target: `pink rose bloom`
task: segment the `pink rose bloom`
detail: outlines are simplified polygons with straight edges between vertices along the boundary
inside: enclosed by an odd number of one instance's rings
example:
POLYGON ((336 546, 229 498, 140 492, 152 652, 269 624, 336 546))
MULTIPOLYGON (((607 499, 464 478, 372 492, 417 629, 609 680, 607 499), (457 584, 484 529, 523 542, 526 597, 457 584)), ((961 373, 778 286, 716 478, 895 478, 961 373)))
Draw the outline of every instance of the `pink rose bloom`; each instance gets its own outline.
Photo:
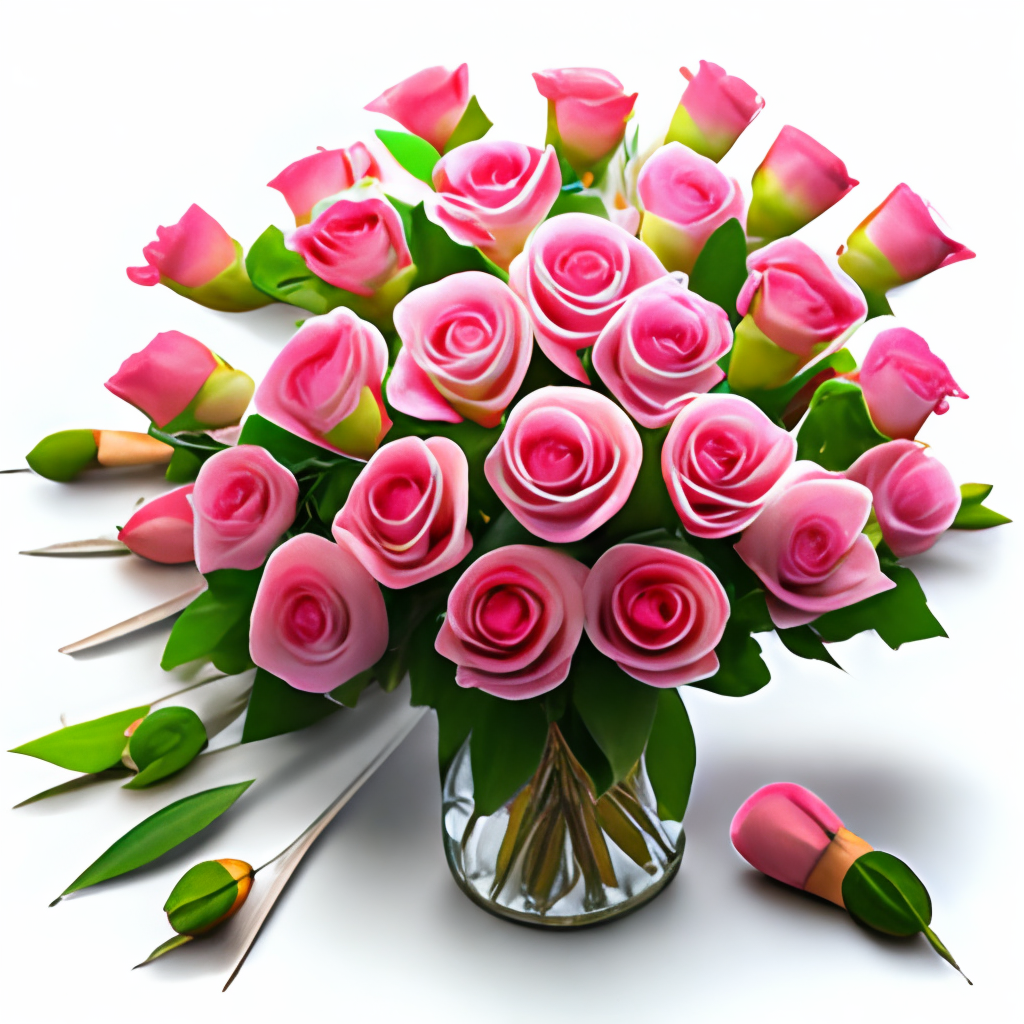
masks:
POLYGON ((202 574, 225 568, 250 570, 260 567, 278 539, 294 521, 298 495, 298 484, 291 472, 275 460, 266 449, 256 445, 240 445, 219 451, 204 462, 197 477, 191 499, 195 520, 194 542, 197 567, 202 574))
POLYGON ((134 553, 153 561, 166 564, 188 563, 194 561, 193 536, 193 510, 189 501, 194 485, 188 484, 156 498, 146 503, 132 515, 118 533, 118 539, 134 553))
POLYGON ((382 178, 381 170, 374 157, 361 141, 347 148, 329 150, 319 147, 316 153, 292 163, 267 184, 282 193, 299 226, 310 223, 312 208, 321 200, 350 188, 365 177, 382 178))
POLYGON ((872 421, 881 432, 892 438, 914 439, 931 413, 944 414, 949 410, 948 397, 969 398, 952 377, 946 364, 932 353, 925 339, 905 328, 896 327, 883 330, 877 334, 859 371, 858 377, 872 421))
POLYGON ((861 455, 845 473, 847 478, 868 487, 872 495, 874 510, 885 542, 897 557, 911 556, 927 550, 952 523, 960 507, 961 495, 947 468, 912 441, 900 439, 876 446, 861 455))
POLYGON ((747 214, 747 232, 752 237, 768 240, 791 234, 833 206, 859 182, 850 177, 842 160, 807 134, 791 126, 785 125, 752 177, 753 195, 747 214))
POLYGON ((388 624, 385 604, 378 585, 350 551, 314 534, 302 533, 283 543, 269 558, 255 598, 250 625, 250 656, 256 665, 279 677, 297 689, 318 693, 329 692, 375 664, 387 651, 388 624))
POLYGON ((334 521, 332 532, 339 545, 348 547, 378 582, 392 589, 405 588, 429 579, 457 565, 472 548, 472 538, 466 527, 468 508, 468 463, 465 455, 455 442, 438 436, 425 440, 407 437, 386 444, 373 455, 357 478, 344 505, 334 521))
POLYGON ((631 292, 667 273, 648 247, 621 228, 601 218, 580 213, 558 215, 540 226, 510 268, 510 286, 527 306, 538 345, 547 357, 558 367, 579 382, 591 383, 576 352, 591 346, 631 292))
POLYGON ((379 330, 342 306, 326 314, 308 319, 277 356, 257 390, 254 403, 258 412, 278 425, 314 443, 352 458, 368 460, 392 425, 383 405, 382 382, 388 366, 388 347, 379 330))
POLYGON ((485 478, 514 517, 536 536, 553 543, 568 543, 580 540, 608 521, 625 504, 638 474, 643 455, 640 435, 624 412, 604 395, 577 387, 543 387, 527 395, 512 409, 498 443, 487 455, 484 466, 485 478))
POLYGON ((716 362, 732 347, 732 330, 725 310, 690 291, 671 275, 650 282, 630 295, 597 338, 592 353, 594 367, 600 377, 633 418, 648 429, 670 424, 691 394, 708 392, 726 376, 716 362))
POLYGON ((773 423, 755 404, 737 395, 712 394, 693 396, 673 422, 662 448, 662 473, 668 492, 685 529, 694 536, 720 539, 741 531, 757 518, 783 476, 795 460, 796 444, 794 437, 773 423))
POLYGON ((441 158, 434 166, 432 177, 436 194, 424 200, 424 208, 428 218, 443 228, 459 244, 476 247, 505 270, 522 249, 529 234, 548 214, 561 189, 561 174, 556 153, 552 145, 543 150, 512 142, 478 140, 461 145, 441 158))
POLYGON ((626 120, 632 112, 637 96, 625 94, 622 84, 615 76, 605 70, 590 68, 566 68, 533 73, 538 90, 548 101, 549 125, 554 121, 565 159, 580 175, 591 169, 615 150, 624 137, 626 120))
POLYGON ((511 545, 488 552, 471 564, 449 594, 446 617, 434 643, 438 653, 457 664, 456 683, 462 687, 479 689, 502 699, 520 700, 543 694, 557 687, 566 678, 584 626, 583 587, 589 570, 581 563, 554 550, 527 545, 511 545))
POLYGON ((594 647, 616 662, 623 671, 642 682, 659 687, 674 687, 713 676, 719 669, 719 661, 714 649, 722 637, 730 612, 727 594, 715 575, 700 562, 678 552, 642 544, 625 543, 610 548, 596 561, 584 586, 585 627, 594 647))
POLYGON ((871 511, 871 492, 863 486, 808 461, 795 462, 755 521, 744 532, 735 549, 768 589, 766 597, 769 613, 777 628, 788 628, 809 623, 821 614, 854 604, 896 586, 880 569, 878 557, 869 538, 862 532, 871 511))
POLYGON ((672 121, 666 140, 670 142, 676 141, 717 162, 727 153, 739 136, 764 107, 764 100, 743 80, 727 74, 723 68, 711 62, 701 61, 696 76, 685 67, 679 70, 688 83, 672 121))
POLYGON ((522 302, 504 283, 492 275, 477 271, 466 271, 449 276, 411 292, 394 309, 394 323, 402 343, 387 385, 388 400, 394 408, 421 419, 460 423, 464 417, 488 428, 495 427, 525 378, 532 352, 532 334, 529 316, 522 302))
POLYGON ((424 69, 384 91, 380 96, 366 105, 365 109, 384 114, 399 122, 410 132, 424 139, 441 154, 470 102, 468 66, 463 64, 452 72, 440 65, 424 69))
POLYGON ((641 226, 641 238, 669 271, 691 272, 705 243, 715 230, 732 218, 744 222, 744 199, 738 183, 724 175, 714 162, 678 142, 671 142, 657 150, 643 166, 637 178, 637 191, 645 211, 641 226))
POLYGON ((157 240, 142 248, 146 266, 127 268, 127 275, 134 283, 147 286, 155 285, 165 278, 187 288, 198 288, 209 283, 232 265, 237 257, 235 243, 219 223, 197 205, 192 204, 177 224, 157 227, 157 240))

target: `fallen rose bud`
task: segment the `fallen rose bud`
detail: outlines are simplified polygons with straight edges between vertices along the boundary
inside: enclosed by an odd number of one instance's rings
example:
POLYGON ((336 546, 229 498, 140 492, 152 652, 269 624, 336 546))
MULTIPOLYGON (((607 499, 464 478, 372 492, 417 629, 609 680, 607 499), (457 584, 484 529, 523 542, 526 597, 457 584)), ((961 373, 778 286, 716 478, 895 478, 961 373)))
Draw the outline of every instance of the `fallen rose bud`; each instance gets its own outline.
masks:
POLYGON ((366 110, 384 114, 397 121, 414 134, 428 141, 439 153, 443 153, 446 145, 466 110, 470 100, 468 65, 462 64, 452 72, 441 66, 433 66, 420 71, 389 88, 365 106, 366 110))
POLYGON ((153 561, 165 564, 176 564, 194 561, 193 526, 194 522, 192 506, 189 500, 194 485, 188 484, 147 502, 133 514, 119 531, 117 539, 123 543, 135 554, 153 561))
POLYGON ((379 179, 383 176, 376 159, 361 141, 349 147, 329 151, 319 146, 317 152, 292 163, 268 183, 268 187, 278 190, 284 197, 295 218, 297 226, 309 224, 314 206, 320 201, 350 188, 366 177, 379 179))
POLYGON ((60 431, 45 437, 27 454, 26 460, 33 471, 46 478, 61 482, 69 482, 90 466, 119 467, 167 464, 174 454, 174 447, 140 432, 80 429, 60 431))

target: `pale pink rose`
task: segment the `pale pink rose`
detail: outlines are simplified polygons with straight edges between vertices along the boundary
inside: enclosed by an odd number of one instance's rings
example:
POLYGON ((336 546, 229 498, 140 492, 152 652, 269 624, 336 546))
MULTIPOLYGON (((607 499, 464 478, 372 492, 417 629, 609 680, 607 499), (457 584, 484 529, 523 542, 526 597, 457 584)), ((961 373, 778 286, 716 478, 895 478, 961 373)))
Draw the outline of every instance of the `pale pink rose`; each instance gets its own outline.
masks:
POLYGON ((296 689, 319 693, 329 692, 375 664, 386 652, 389 634, 386 607, 377 583, 350 551, 314 534, 302 533, 283 543, 269 558, 257 592, 250 622, 250 656, 256 665, 284 680, 296 689))
POLYGON ((725 310, 690 291, 672 276, 659 278, 632 293, 597 338, 592 352, 593 366, 603 382, 628 411, 643 427, 656 428, 671 424, 690 394, 707 392, 726 376, 716 362, 732 347, 732 330, 725 310))
POLYGON ((514 517, 535 535, 554 544, 578 541, 608 521, 625 504, 638 474, 643 455, 640 435, 625 413, 603 395, 578 387, 543 387, 527 395, 512 409, 498 443, 490 451, 483 465, 487 481, 514 517))
POLYGON ((276 357, 254 396, 257 412, 295 434, 338 453, 365 460, 373 453, 392 425, 384 407, 381 388, 388 364, 388 348, 380 331, 343 306, 329 313, 308 319, 276 357))
POLYGON ((529 234, 548 214, 561 189, 561 174, 556 153, 552 145, 543 150, 512 142, 478 140, 459 146, 436 163, 431 176, 436 194, 424 200, 424 209, 429 219, 443 228, 459 244, 476 247, 502 268, 507 268, 514 257, 521 252, 529 234))
POLYGON ((639 235, 669 271, 691 272, 706 241, 723 223, 734 218, 744 223, 744 199, 738 183, 724 174, 715 163, 679 142, 671 142, 656 151, 643 166, 637 178, 637 192, 645 210, 639 235))
POLYGON ((620 81, 608 71, 592 68, 565 68, 549 70, 533 74, 538 90, 549 102, 549 120, 553 119, 561 142, 563 156, 578 173, 583 174, 614 151, 624 138, 626 121, 633 109, 638 94, 626 95, 620 81))
POLYGON ((892 438, 914 439, 930 414, 945 414, 949 409, 948 397, 969 398, 952 377, 946 364, 932 352, 924 338, 905 328, 895 327, 882 330, 875 336, 857 376, 872 420, 881 432, 892 438))
POLYGON ((884 541, 897 557, 915 555, 927 550, 952 523, 960 507, 961 495, 947 468, 912 441, 900 439, 873 447, 858 458, 845 474, 847 478, 865 486, 871 491, 874 509, 884 541))
POLYGON ((725 394, 693 396, 674 420, 662 448, 662 473, 668 492, 685 529, 692 535, 705 538, 723 538, 739 532, 756 519, 796 456, 796 442, 792 435, 774 424, 756 405, 741 396, 725 394))
POLYGON ((472 538, 466 527, 468 511, 468 463, 465 455, 456 443, 444 437, 428 438, 407 437, 388 443, 377 451, 357 478, 342 509, 334 520, 332 532, 339 545, 348 546, 379 584, 394 589, 405 588, 431 578, 457 565, 472 548, 472 538))
POLYGON ((496 426, 525 378, 532 352, 532 332, 528 313, 519 298, 497 277, 478 271, 466 271, 449 276, 411 292, 394 309, 394 323, 402 343, 387 385, 388 400, 394 408, 421 419, 460 423, 464 417, 488 428, 496 426))
POLYGON ((151 286, 158 284, 164 278, 187 288, 198 288, 210 282, 235 262, 237 256, 234 242, 221 225, 197 205, 193 204, 176 224, 169 227, 159 226, 157 230, 157 240, 142 248, 146 266, 127 268, 127 276, 136 284, 151 286))
POLYGON ((648 247, 617 225, 588 214, 570 213, 554 217, 540 226, 510 268, 510 285, 528 308, 538 346, 556 366, 578 381, 590 383, 577 352, 591 346, 630 293, 667 273, 648 247))
POLYGON ((589 570, 581 563, 554 550, 527 545, 511 545, 488 552, 471 564, 449 594, 446 616, 434 643, 438 653, 456 664, 456 683, 465 688, 477 688, 494 696, 512 700, 527 699, 555 689, 566 678, 584 626, 583 587, 589 570))
POLYGON ((794 464, 753 523, 747 527, 734 549, 765 584, 768 609, 775 626, 785 628, 806 624, 822 614, 854 604, 896 586, 880 570, 878 556, 869 538, 862 532, 871 511, 871 492, 865 487, 805 460, 794 464))
POLYGON ((197 568, 204 573, 226 568, 250 570, 260 567, 279 538, 294 521, 298 496, 298 484, 291 472, 275 460, 267 450, 257 445, 239 445, 217 452, 203 463, 196 480, 191 498, 195 522, 194 539, 197 568))
POLYGON ((441 66, 433 66, 422 70, 387 89, 378 97, 366 105, 365 109, 387 115, 402 124, 407 130, 429 142, 438 152, 442 152, 469 104, 470 96, 467 64, 462 64, 452 72, 441 66))
POLYGON ((368 148, 360 141, 349 147, 329 151, 319 146, 317 152, 292 163, 267 184, 283 195, 299 226, 310 223, 312 208, 321 200, 350 188, 365 177, 382 178, 380 167, 368 148))
POLYGON ((714 649, 722 637, 730 612, 728 597, 714 573, 696 560, 678 552, 642 544, 625 543, 610 548, 596 561, 584 586, 585 627, 592 644, 630 676, 655 687, 674 687, 712 676, 719 670, 719 661, 714 649))
POLYGON ((194 485, 188 484, 147 502, 129 518, 118 534, 118 539, 134 553, 153 561, 166 564, 188 563, 194 561, 193 532, 193 510, 189 501, 194 485))

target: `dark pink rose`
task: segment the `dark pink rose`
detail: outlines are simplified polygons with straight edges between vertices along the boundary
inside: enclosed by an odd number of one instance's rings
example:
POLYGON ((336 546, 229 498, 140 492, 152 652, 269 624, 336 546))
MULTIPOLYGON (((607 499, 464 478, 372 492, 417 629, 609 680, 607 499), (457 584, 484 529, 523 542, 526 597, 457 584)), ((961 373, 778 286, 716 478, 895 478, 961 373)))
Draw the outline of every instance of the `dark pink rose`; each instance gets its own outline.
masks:
POLYGON ((235 243, 220 224, 197 205, 193 204, 176 224, 169 227, 157 227, 157 240, 142 248, 146 266, 127 268, 128 278, 135 283, 148 286, 155 285, 164 278, 190 289, 198 288, 209 283, 234 263, 236 259, 235 243))
POLYGON ((360 141, 347 148, 329 150, 319 147, 317 152, 292 163, 267 184, 282 193, 299 226, 310 223, 312 208, 320 201, 352 187, 365 177, 382 178, 380 167, 368 148, 360 141))
POLYGON ((118 539, 134 553, 156 562, 167 564, 187 563, 194 561, 193 532, 193 511, 189 500, 194 484, 188 484, 147 502, 129 518, 118 534, 118 539))
POLYGON ((364 108, 387 115, 402 124, 407 130, 429 142, 438 152, 442 152, 469 104, 470 96, 467 64, 462 64, 452 72, 441 66, 433 66, 422 70, 391 87, 364 108))

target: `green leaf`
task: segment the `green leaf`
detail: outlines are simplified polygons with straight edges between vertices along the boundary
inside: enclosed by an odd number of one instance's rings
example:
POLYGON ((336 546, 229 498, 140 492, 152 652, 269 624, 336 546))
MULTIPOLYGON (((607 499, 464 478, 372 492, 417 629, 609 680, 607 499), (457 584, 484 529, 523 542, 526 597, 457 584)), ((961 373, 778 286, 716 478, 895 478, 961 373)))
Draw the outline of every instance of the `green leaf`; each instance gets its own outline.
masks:
POLYGON ((808 625, 803 625, 786 629, 777 628, 776 632, 785 647, 791 652, 802 658, 810 660, 820 660, 841 669, 840 665, 835 661, 818 636, 808 625))
POLYGON ((736 301, 748 275, 746 263, 747 254, 745 234, 738 219, 732 218, 721 226, 710 236, 700 252, 689 278, 688 288, 726 311, 734 329, 741 319, 736 309, 736 301))
POLYGON ((470 748, 476 813, 483 815, 492 814, 508 801, 529 780, 539 765, 547 736, 548 725, 542 704, 537 700, 504 700, 481 693, 474 710, 470 748))
POLYGON ((669 428, 650 429, 637 425, 643 448, 642 462, 636 481, 624 505, 608 522, 599 535, 603 541, 617 542, 628 536, 660 528, 674 531, 679 525, 679 518, 670 498, 661 470, 661 450, 669 428))
POLYGON ((425 140, 415 135, 398 131, 378 129, 374 132, 380 140, 400 165, 415 177, 433 187, 431 173, 441 156, 433 146, 425 140))
POLYGON ((345 459, 332 470, 325 472, 311 493, 311 497, 315 505, 318 517, 326 525, 331 525, 348 498, 352 486, 365 464, 354 460, 345 459))
POLYGON ((154 783, 173 774, 187 766, 199 753, 207 743, 207 733, 202 721, 192 709, 176 706, 159 709, 147 716, 133 733, 128 743, 128 753, 139 770, 138 774, 122 788, 139 789, 154 783))
MULTIPOLYGON (((570 750, 590 778, 598 798, 614 785, 615 779, 611 765, 587 728, 575 707, 570 704, 557 724, 570 750)), ((554 692, 571 689, 563 686, 554 692)))
POLYGON ((258 414, 252 414, 246 419, 237 444, 257 445, 264 448, 280 463, 294 473, 312 469, 332 470, 342 465, 354 464, 357 472, 364 464, 339 455, 294 434, 258 414))
POLYGON ((678 691, 674 689, 665 689, 658 692, 657 708, 645 754, 646 769, 656 797, 659 817, 663 820, 682 821, 689 799, 696 762, 695 736, 687 713, 678 691))
POLYGON ((175 433, 169 433, 151 424, 148 430, 149 435, 174 448, 175 452, 168 467, 168 473, 176 455, 183 456, 177 471, 182 471, 192 464, 186 457, 191 456, 200 464, 214 454, 228 447, 227 445, 214 439, 208 433, 188 431, 175 433))
POLYGON ((168 805, 142 821, 114 843, 65 889, 62 896, 116 877, 149 863, 204 829, 231 806, 255 780, 213 788, 191 795, 168 805))
POLYGON ((894 315, 885 292, 868 291, 864 291, 864 295, 866 300, 868 309, 867 314, 867 320, 880 316, 894 315))
POLYGON ((950 528, 972 530, 989 528, 1010 523, 1012 520, 983 505, 982 501, 991 493, 994 485, 969 483, 961 485, 961 505, 950 528))
POLYGON ((194 452, 183 448, 176 448, 165 472, 165 479, 169 482, 183 484, 195 480, 204 460, 194 452))
POLYGON ((757 590, 737 600, 730 597, 731 612, 722 638, 715 650, 720 662, 720 669, 714 676, 687 684, 725 696, 740 697, 749 695, 764 687, 770 680, 770 672, 762 657, 759 643, 751 636, 751 632, 763 632, 773 628, 765 606, 763 591, 757 590))
POLYGON ((877 930, 892 935, 906 936, 915 934, 929 925, 932 917, 931 899, 923 883, 905 863, 888 853, 874 851, 861 855, 849 868, 842 882, 842 894, 847 910, 864 923, 877 930))
MULTIPOLYGON (((777 422, 781 422, 785 413, 787 421, 793 413, 790 409, 791 404, 796 405, 801 392, 821 374, 830 372, 835 375, 847 374, 856 369, 856 361, 848 349, 843 348, 819 360, 779 388, 746 390, 741 393, 765 412, 769 417, 777 422)), ((802 410, 796 409, 798 419, 806 409, 806 405, 802 410)), ((805 400, 809 404, 810 396, 806 396, 805 400)))
POLYGON ((260 740, 305 728, 319 721, 338 710, 338 705, 327 699, 325 695, 310 693, 296 689, 260 667, 256 672, 253 688, 250 696, 241 740, 243 744, 260 740))
POLYGON ((421 203, 411 208, 390 197, 391 202, 407 221, 407 242, 417 271, 411 287, 418 288, 437 281, 454 273, 471 270, 476 270, 492 274, 507 283, 509 276, 475 247, 461 245, 452 239, 443 228, 429 220, 421 203))
POLYGON ((87 773, 97 773, 120 763, 126 743, 125 729, 150 711, 148 706, 141 706, 60 729, 9 751, 38 758, 70 770, 87 773))
POLYGON ((360 673, 328 694, 330 700, 351 708, 356 708, 360 695, 375 681, 374 672, 372 669, 360 673))
POLYGON ((445 146, 444 152, 448 153, 459 146, 483 138, 492 126, 491 122, 480 106, 477 97, 472 95, 465 111, 445 146))
POLYGON ((151 952, 147 958, 135 967, 141 967, 151 962, 169 952, 189 942, 193 941, 194 936, 181 934, 177 934, 163 943, 151 952))
POLYGON ((871 421, 860 386, 848 380, 832 379, 821 384, 811 400, 809 411, 797 435, 797 459, 814 461, 829 471, 843 471, 848 469, 859 456, 870 449, 890 439, 878 431, 871 421))
POLYGON ((556 199, 545 220, 566 213, 584 213, 600 217, 606 220, 610 219, 604 202, 598 194, 562 189, 556 199))

